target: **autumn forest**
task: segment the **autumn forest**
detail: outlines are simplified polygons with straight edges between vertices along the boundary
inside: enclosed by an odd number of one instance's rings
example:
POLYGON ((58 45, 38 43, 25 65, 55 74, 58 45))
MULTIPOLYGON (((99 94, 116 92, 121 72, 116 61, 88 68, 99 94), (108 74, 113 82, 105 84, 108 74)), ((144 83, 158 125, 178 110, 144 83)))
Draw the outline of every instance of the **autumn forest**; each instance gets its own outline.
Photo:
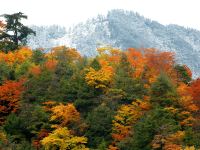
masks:
MULTIPOLYGON (((24 28, 20 32, 26 31, 27 34, 21 34, 21 41, 18 33, 16 40, 6 34, 10 19, 7 15, 7 25, 0 21, 0 118, 0 149, 3 150, 107 150, 193 150, 200 149, 200 79, 196 79, 192 78, 192 73, 186 65, 177 64, 175 54, 171 52, 165 52, 152 48, 130 48, 123 50, 109 46, 101 47, 97 49, 98 55, 94 57, 86 57, 81 55, 76 49, 64 46, 53 47, 49 51, 42 48, 33 50, 26 45, 24 40, 28 34, 34 34, 34 31, 24 28)), ((26 26, 20 25, 21 29, 26 26)))

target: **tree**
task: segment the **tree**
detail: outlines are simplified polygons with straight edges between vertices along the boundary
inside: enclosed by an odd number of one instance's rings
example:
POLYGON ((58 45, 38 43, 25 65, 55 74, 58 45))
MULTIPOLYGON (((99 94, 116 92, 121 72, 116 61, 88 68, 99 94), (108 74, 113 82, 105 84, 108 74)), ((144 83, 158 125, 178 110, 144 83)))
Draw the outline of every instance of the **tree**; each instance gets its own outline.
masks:
POLYGON ((143 101, 138 99, 139 100, 137 100, 131 104, 121 105, 117 111, 117 113, 114 117, 113 123, 113 127, 112 129, 113 131, 112 136, 115 142, 118 142, 129 136, 131 133, 132 126, 137 122, 146 111, 150 109, 149 99, 144 97, 144 99, 143 101))
POLYGON ((32 57, 32 50, 27 47, 23 47, 13 52, 3 53, 5 52, 0 52, 0 59, 1 61, 5 61, 8 65, 13 66, 17 64, 21 64, 28 60, 32 57))
POLYGON ((2 81, 9 79, 9 75, 11 71, 11 69, 6 62, 2 61, 0 61, 0 73, 1 71, 0 76, 0 85, 4 82, 2 81))
MULTIPOLYGON (((170 135, 180 130, 180 127, 176 120, 174 119, 173 114, 169 113, 168 111, 164 110, 161 108, 157 108, 155 109, 149 111, 149 112, 142 116, 142 117, 133 127, 132 131, 133 135, 129 137, 124 141, 120 142, 118 145, 119 148, 123 150, 151 150, 153 145, 152 145, 159 136, 159 142, 160 140, 160 139, 164 139, 170 135)), ((161 143, 160 149, 164 148, 163 147, 163 145, 161 143)))
POLYGON ((177 72, 178 79, 186 84, 188 84, 192 79, 192 74, 190 69, 185 65, 177 65, 176 64, 175 69, 177 72))
MULTIPOLYGON (((190 93, 191 92, 193 100, 193 102, 197 107, 197 112, 195 114, 195 118, 196 120, 193 126, 194 129, 196 134, 199 135, 200 135, 200 78, 199 78, 195 80, 191 83, 190 87, 191 87, 190 93)), ((200 146, 200 143, 199 144, 200 146)))
POLYGON ((48 114, 43 111, 41 107, 32 105, 24 104, 23 105, 23 110, 22 110, 17 114, 11 114, 7 117, 4 125, 3 126, 3 127, 7 134, 9 134, 12 139, 12 141, 19 142, 21 142, 25 140, 29 141, 40 132, 40 130, 45 128, 49 129, 50 127, 50 125, 48 121, 48 114), (30 117, 27 117, 28 116, 30 117))
POLYGON ((60 46, 52 48, 51 52, 49 56, 50 57, 55 59, 59 61, 60 62, 69 62, 69 63, 78 61, 81 57, 79 53, 78 53, 76 49, 67 47, 65 46, 60 46))
POLYGON ((105 66, 101 68, 101 69, 97 71, 91 67, 88 69, 88 73, 86 74, 85 79, 88 85, 93 87, 97 89, 104 89, 108 87, 111 83, 112 81, 113 71, 112 67, 108 66, 105 66))
POLYGON ((182 83, 181 82, 177 89, 177 91, 179 95, 179 103, 184 109, 189 111, 194 112, 198 110, 198 108, 194 103, 193 98, 191 92, 192 91, 191 87, 186 84, 182 83))
POLYGON ((22 80, 20 81, 7 81, 1 86, 0 87, 0 119, 0 124, 3 123, 4 120, 6 116, 7 116, 12 112, 16 112, 18 110, 19 106, 19 102, 21 97, 21 93, 22 93, 24 89, 23 86, 23 82, 22 80))
POLYGON ((112 127, 113 111, 105 105, 103 104, 101 104, 88 114, 87 118, 86 119, 88 126, 88 128, 85 134, 88 137, 89 141, 88 145, 92 148, 97 148, 97 146, 100 146, 104 143, 106 145, 110 142, 111 138, 110 132, 111 134, 112 127))
POLYGON ((41 49, 37 49, 33 51, 33 54, 31 60, 37 65, 43 63, 45 60, 44 53, 41 49))
POLYGON ((146 49, 145 48, 144 53, 146 60, 145 72, 144 74, 145 78, 150 84, 154 82, 160 74, 160 73, 164 72, 166 74, 171 78, 174 78, 174 80, 176 76, 173 65, 174 67, 175 60, 174 53, 170 52, 161 52, 157 50, 153 49, 146 49))
POLYGON ((62 104, 58 105, 52 108, 52 112, 51 119, 49 120, 54 121, 58 121, 61 123, 58 125, 62 127, 67 125, 71 123, 75 123, 79 122, 80 118, 80 114, 79 113, 76 109, 73 104, 69 104, 65 105, 62 104))
POLYGON ((113 131, 112 136, 115 142, 118 142, 122 140, 127 137, 130 133, 132 127, 137 120, 138 119, 141 117, 142 113, 139 107, 135 106, 131 104, 127 105, 122 105, 117 112, 116 116, 114 117, 113 124, 113 131))
POLYGON ((191 92, 193 99, 194 102, 198 107, 200 110, 200 78, 199 78, 195 80, 191 83, 191 92))
POLYGON ((5 52, 6 52, 18 49, 20 47, 18 46, 25 45, 27 42, 27 36, 31 34, 34 34, 35 36, 35 32, 31 29, 29 27, 25 26, 21 23, 21 19, 27 19, 27 16, 20 12, 19 13, 15 13, 10 15, 11 14, 5 14, 3 15, 6 21, 6 24, 5 29, 0 35, 0 49, 1 49, 5 52))
POLYGON ((87 138, 83 137, 79 137, 71 135, 69 130, 65 127, 63 128, 59 128, 55 130, 41 141, 42 145, 44 146, 45 150, 54 150, 58 149, 63 150, 90 150, 83 145, 87 143, 87 138))
POLYGON ((96 58, 91 62, 90 67, 91 67, 97 71, 101 69, 101 66, 98 60, 96 58))
POLYGON ((141 76, 143 71, 144 71, 144 67, 146 62, 144 61, 146 61, 145 58, 140 51, 133 48, 129 48, 127 52, 127 56, 129 63, 130 61, 131 66, 135 67, 134 68, 134 71, 133 76, 137 78, 141 76))
POLYGON ((121 56, 121 60, 119 64, 117 65, 116 70, 114 76, 114 88, 117 89, 121 89, 124 93, 125 91, 125 96, 123 99, 125 103, 130 103, 135 99, 141 99, 146 92, 146 90, 143 85, 143 82, 140 80, 133 77, 134 73, 134 69, 135 69, 130 63, 128 60, 127 55, 123 54, 121 56))
POLYGON ((177 93, 175 88, 170 79, 166 75, 162 73, 158 78, 156 82, 154 83, 153 84, 151 90, 151 102, 155 105, 159 105, 163 107, 167 106, 171 106, 176 105, 178 101, 177 100, 177 93))

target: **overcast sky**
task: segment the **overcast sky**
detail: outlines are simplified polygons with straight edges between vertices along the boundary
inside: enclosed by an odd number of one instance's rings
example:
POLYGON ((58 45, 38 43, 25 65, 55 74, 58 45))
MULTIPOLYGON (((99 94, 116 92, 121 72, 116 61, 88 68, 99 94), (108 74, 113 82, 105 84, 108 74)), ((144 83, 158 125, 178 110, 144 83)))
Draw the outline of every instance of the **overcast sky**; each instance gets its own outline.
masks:
POLYGON ((88 18, 96 16, 98 14, 106 14, 108 10, 115 9, 120 9, 131 10, 137 12, 145 17, 155 20, 163 24, 177 24, 182 26, 195 28, 200 30, 200 0, 0 0, 0 14, 9 13, 14 13, 20 11, 28 15, 28 20, 25 24, 45 25, 58 24, 66 26, 70 26, 79 22, 84 21, 88 18))

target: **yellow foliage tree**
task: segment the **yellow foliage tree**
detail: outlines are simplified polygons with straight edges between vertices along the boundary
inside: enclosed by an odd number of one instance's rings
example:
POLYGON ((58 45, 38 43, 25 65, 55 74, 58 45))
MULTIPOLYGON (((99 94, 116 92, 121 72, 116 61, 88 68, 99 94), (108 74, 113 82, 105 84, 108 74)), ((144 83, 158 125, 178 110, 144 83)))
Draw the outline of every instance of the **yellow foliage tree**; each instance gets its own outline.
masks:
POLYGON ((104 67, 103 65, 101 69, 97 71, 91 67, 89 68, 87 73, 85 77, 85 79, 88 85, 98 89, 100 88, 101 89, 107 88, 110 84, 112 80, 113 72, 113 71, 112 67, 105 65, 104 67))
POLYGON ((130 131, 133 124, 135 124, 138 119, 142 116, 143 112, 143 110, 145 110, 149 108, 148 104, 145 102, 143 102, 139 100, 129 105, 122 105, 117 112, 117 114, 114 118, 113 123, 113 131, 112 136, 115 141, 120 141, 122 140, 130 134, 130 131))
POLYGON ((87 142, 87 138, 85 137, 80 137, 71 135, 69 130, 65 127, 63 128, 59 128, 55 130, 50 134, 42 140, 41 139, 41 144, 44 146, 45 150, 58 150, 56 149, 63 150, 89 150, 85 145, 87 142))
MULTIPOLYGON (((56 106, 51 109, 52 110, 52 114, 50 119, 51 121, 55 121, 55 120, 60 122, 59 126, 61 127, 63 127, 69 124, 70 123, 76 123, 80 120, 80 116, 79 112, 78 112, 73 104, 69 104, 65 105, 61 104, 56 106)), ((54 126, 57 127, 58 127, 58 126, 54 126)))

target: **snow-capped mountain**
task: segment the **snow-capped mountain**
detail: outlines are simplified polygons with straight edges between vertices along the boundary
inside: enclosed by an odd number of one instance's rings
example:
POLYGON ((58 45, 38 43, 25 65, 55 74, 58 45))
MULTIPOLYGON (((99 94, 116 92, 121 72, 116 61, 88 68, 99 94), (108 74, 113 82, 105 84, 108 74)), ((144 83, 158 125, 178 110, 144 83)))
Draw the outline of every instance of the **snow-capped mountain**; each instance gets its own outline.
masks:
POLYGON ((177 62, 188 65, 192 70, 195 78, 200 75, 200 31, 175 25, 168 25, 166 26, 159 23, 143 17, 136 13, 128 11, 120 10, 112 10, 105 16, 100 15, 95 18, 90 19, 83 23, 78 24, 66 30, 62 27, 57 26, 43 27, 39 27, 33 26, 33 30, 35 30, 38 36, 29 38, 29 45, 34 48, 40 47, 49 48, 53 46, 64 45, 77 48, 81 53, 83 55, 92 56, 96 54, 96 48, 103 45, 110 45, 114 47, 118 47, 124 49, 131 47, 153 47, 161 50, 168 51, 172 51, 176 53, 177 58, 177 62))
POLYGON ((65 40, 65 43, 61 43, 64 41, 58 40, 66 35, 66 31, 65 27, 62 27, 58 25, 46 26, 37 26, 33 25, 29 27, 31 28, 36 32, 36 36, 30 35, 28 38, 28 45, 32 48, 34 49, 39 48, 49 48, 63 44, 67 44, 67 40, 65 40))

